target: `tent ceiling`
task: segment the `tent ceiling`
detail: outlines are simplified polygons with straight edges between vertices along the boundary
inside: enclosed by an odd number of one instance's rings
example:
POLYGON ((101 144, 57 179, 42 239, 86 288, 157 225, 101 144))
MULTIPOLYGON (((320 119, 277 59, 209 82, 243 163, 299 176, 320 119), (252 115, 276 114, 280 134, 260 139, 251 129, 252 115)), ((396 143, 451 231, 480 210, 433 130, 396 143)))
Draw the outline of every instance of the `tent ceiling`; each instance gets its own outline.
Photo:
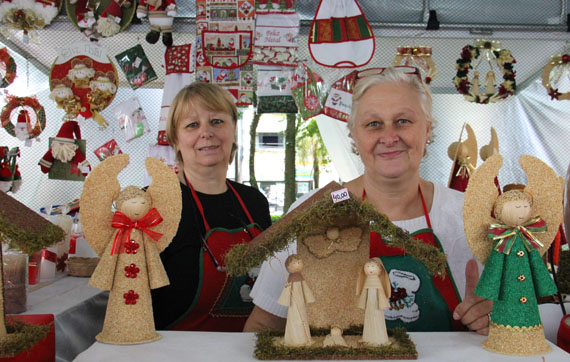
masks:
MULTIPOLYGON (((399 0, 357 0, 372 26, 376 39, 376 52, 370 66, 388 66, 392 63, 396 48, 402 45, 423 45, 432 47, 434 60, 438 69, 438 75, 432 84, 432 90, 437 93, 456 93, 452 80, 455 74, 455 62, 464 46, 479 38, 484 38, 502 41, 502 46, 510 50, 517 61, 515 68, 519 89, 537 78, 545 64, 549 61, 551 55, 569 51, 570 43, 570 33, 566 32, 566 15, 569 11, 569 0, 399 0), (426 31, 427 16, 430 9, 436 10, 442 27, 436 31, 426 31)), ((29 59, 32 64, 47 74, 57 54, 56 49, 69 43, 86 40, 69 21, 66 15, 59 15, 51 25, 39 32, 39 44, 23 44, 20 39, 7 40, 0 35, 0 43, 6 44, 11 50, 29 59)), ((140 24, 133 24, 125 31, 111 38, 101 40, 100 44, 106 48, 111 57, 141 42, 160 79, 147 86, 162 89, 164 72, 160 69, 163 47, 159 44, 151 45, 146 43, 144 38, 149 29, 147 20, 140 24)), ((195 1, 178 0, 179 12, 174 25, 174 36, 175 44, 195 42, 195 1)), ((302 21, 299 43, 301 59, 311 60, 306 47, 309 27, 318 5, 317 0, 297 0, 297 9, 302 21)), ((348 71, 341 72, 315 66, 315 71, 319 72, 329 84, 348 71)), ((126 86, 124 75, 119 71, 122 86, 126 86)))

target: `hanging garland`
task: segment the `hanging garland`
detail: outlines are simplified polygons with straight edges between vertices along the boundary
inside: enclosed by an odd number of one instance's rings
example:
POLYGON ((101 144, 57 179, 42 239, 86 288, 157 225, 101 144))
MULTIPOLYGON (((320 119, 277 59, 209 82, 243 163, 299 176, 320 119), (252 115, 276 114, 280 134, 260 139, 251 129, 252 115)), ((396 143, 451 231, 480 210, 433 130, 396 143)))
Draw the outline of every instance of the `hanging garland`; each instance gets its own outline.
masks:
POLYGON ((27 138, 28 139, 36 138, 45 128, 46 124, 46 116, 44 108, 35 97, 24 97, 8 96, 7 98, 8 102, 2 109, 0 116, 1 123, 5 130, 12 136, 17 137, 14 124, 11 122, 13 111, 18 110, 18 109, 25 118, 28 133, 27 138), (29 116, 29 110, 33 111, 35 116, 29 116), (35 117, 35 122, 33 121, 35 117))
POLYGON ((496 41, 476 40, 475 46, 467 45, 462 49, 461 56, 456 62, 457 73, 453 80, 456 88, 460 94, 463 94, 465 99, 471 102, 482 104, 486 104, 503 100, 514 93, 516 89, 516 73, 513 69, 513 64, 517 62, 512 56, 508 49, 500 49, 500 43, 496 41), (487 73, 486 86, 486 93, 482 94, 479 93, 479 73, 475 70, 473 81, 468 80, 469 69, 473 69, 472 62, 477 60, 481 61, 481 57, 482 53, 487 55, 490 63, 492 58, 500 69, 503 75, 503 81, 495 92, 494 85, 494 74, 492 70, 487 73))
POLYGON ((1 80, 0 84, 0 88, 4 88, 8 86, 13 82, 16 77, 16 72, 17 68, 16 63, 13 59, 8 52, 7 48, 2 48, 0 51, 0 73, 5 74, 1 80))
POLYGON ((542 83, 552 100, 570 100, 570 92, 560 93, 558 88, 553 88, 550 82, 550 76, 552 71, 554 70, 558 72, 553 81, 557 82, 563 74, 564 69, 570 69, 570 54, 565 54, 561 55, 551 56, 551 61, 547 64, 543 70, 542 77, 542 83))
POLYGON ((437 70, 434 62, 432 58, 432 48, 425 46, 413 47, 415 46, 399 46, 397 49, 397 53, 393 63, 394 66, 404 65, 407 66, 414 66, 414 64, 422 70, 425 74, 424 82, 429 85, 436 76, 437 74, 437 70), (403 59, 405 63, 401 64, 403 59))

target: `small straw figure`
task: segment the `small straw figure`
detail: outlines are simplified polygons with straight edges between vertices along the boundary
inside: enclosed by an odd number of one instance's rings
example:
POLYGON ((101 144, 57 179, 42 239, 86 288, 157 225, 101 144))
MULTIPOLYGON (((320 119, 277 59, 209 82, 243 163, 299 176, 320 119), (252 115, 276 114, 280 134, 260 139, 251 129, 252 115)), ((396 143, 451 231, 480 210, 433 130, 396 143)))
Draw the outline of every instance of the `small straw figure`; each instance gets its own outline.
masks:
POLYGON ((448 148, 448 156, 453 162, 451 173, 449 178, 448 187, 461 192, 465 191, 469 182, 470 176, 477 164, 477 141, 472 128, 466 123, 461 132, 459 140, 457 142, 453 142, 448 148), (461 139, 463 135, 463 129, 467 133, 467 137, 463 142, 461 139))
POLYGON ((178 179, 174 173, 158 159, 147 158, 146 163, 147 169, 152 178, 152 183, 146 191, 131 185, 121 190, 116 176, 128 164, 129 156, 125 153, 108 158, 96 167, 86 181, 80 201, 82 221, 86 238, 95 251, 100 255, 101 259, 90 280, 90 285, 110 292, 103 329, 95 338, 101 342, 115 344, 130 344, 151 342, 162 337, 155 330, 152 309, 150 290, 168 285, 169 281, 158 254, 167 247, 178 228, 181 210, 181 198, 178 179), (111 206, 114 201, 117 212, 112 213, 111 206))
POLYGON ((358 307, 365 310, 363 333, 361 341, 369 345, 376 346, 385 345, 390 343, 387 333, 383 308, 390 308, 389 299, 391 295, 391 286, 389 278, 383 265, 379 258, 374 258, 366 262, 359 275, 357 282, 356 295, 359 296, 358 307))
POLYGON ((325 338, 323 344, 323 346, 341 346, 348 347, 347 343, 344 339, 342 335, 343 333, 342 329, 339 327, 332 327, 330 333, 325 338))
POLYGON ((313 293, 304 279, 301 273, 303 269, 303 261, 295 253, 286 259, 285 266, 289 274, 288 280, 277 303, 288 307, 288 313, 283 344, 287 346, 309 346, 314 343, 311 337, 306 307, 306 304, 315 302, 313 293))
POLYGON ((491 157, 474 172, 465 195, 464 213, 466 237, 473 254, 484 264, 485 268, 475 290, 475 294, 494 301, 489 330, 489 338, 482 343, 484 348, 494 352, 517 355, 529 355, 549 352, 551 348, 546 342, 538 308, 537 298, 554 294, 557 289, 541 257, 548 248, 554 237, 562 220, 562 183, 552 169, 536 158, 526 155, 521 157, 520 163, 528 178, 528 185, 522 190, 509 190, 498 196, 499 191, 493 181, 502 164, 502 157, 498 154, 491 157), (490 217, 492 210, 496 219, 490 217))

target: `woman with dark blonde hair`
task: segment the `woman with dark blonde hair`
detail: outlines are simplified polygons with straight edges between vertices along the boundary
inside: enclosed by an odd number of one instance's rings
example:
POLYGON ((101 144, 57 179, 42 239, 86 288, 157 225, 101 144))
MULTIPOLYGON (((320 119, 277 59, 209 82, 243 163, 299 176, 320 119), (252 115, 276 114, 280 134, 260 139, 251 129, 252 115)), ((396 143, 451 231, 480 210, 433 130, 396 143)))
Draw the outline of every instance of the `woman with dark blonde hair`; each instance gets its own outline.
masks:
POLYGON ((236 135, 237 109, 230 94, 219 86, 201 82, 194 82, 181 90, 173 100, 167 122, 167 139, 176 152, 179 169, 180 184, 183 203, 181 219, 177 233, 172 242, 160 255, 171 284, 153 291, 153 312, 157 329, 217 331, 241 331, 253 305, 248 298, 251 279, 246 276, 236 278, 230 277, 225 273, 223 256, 234 244, 247 242, 271 224, 268 201, 258 190, 226 179, 226 175, 236 149, 236 135))

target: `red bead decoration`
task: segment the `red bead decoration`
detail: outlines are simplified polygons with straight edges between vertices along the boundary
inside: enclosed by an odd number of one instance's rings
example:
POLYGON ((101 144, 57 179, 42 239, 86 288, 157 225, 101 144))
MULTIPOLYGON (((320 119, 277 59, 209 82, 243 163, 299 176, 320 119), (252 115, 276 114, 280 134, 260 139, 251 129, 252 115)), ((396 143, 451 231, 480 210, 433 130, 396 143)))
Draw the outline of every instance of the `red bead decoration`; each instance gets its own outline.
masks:
POLYGON ((136 304, 136 301, 139 297, 139 295, 132 290, 130 290, 126 293, 124 293, 125 304, 129 305, 133 305, 136 304))
POLYGON ((125 244, 125 252, 128 254, 136 254, 138 249, 141 246, 133 240, 131 240, 126 243, 125 244))
POLYGON ((562 63, 568 63, 570 60, 570 55, 566 54, 565 54, 563 55, 562 56, 562 63))
POLYGON ((133 263, 125 267, 125 276, 128 278, 135 278, 137 277, 137 273, 141 271, 140 270, 136 265, 136 264, 133 263))

